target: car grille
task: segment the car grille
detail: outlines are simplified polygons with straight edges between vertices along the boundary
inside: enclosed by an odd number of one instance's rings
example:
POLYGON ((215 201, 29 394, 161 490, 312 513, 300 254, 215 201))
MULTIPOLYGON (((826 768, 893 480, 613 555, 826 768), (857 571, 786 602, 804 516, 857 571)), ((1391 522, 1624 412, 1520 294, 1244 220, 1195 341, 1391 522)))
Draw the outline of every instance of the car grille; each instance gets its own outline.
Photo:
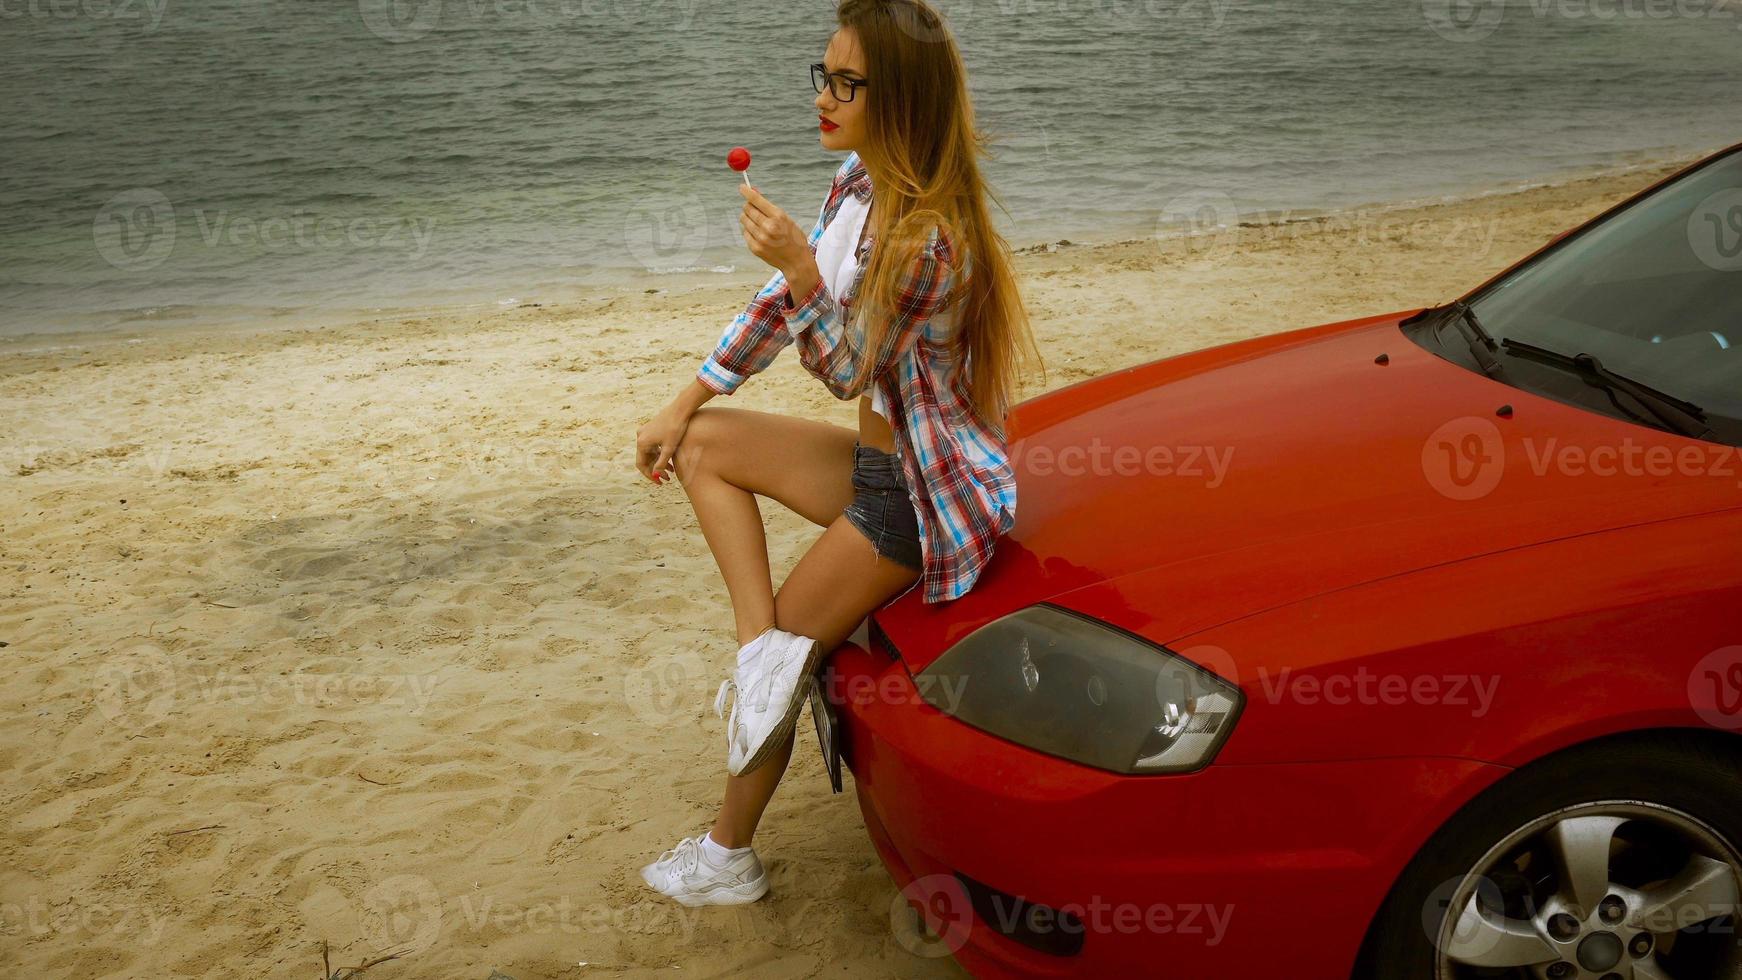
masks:
POLYGON ((1072 912, 1029 901, 991 887, 956 870, 955 876, 964 886, 977 917, 996 932, 1039 952, 1055 956, 1073 956, 1081 951, 1084 940, 1083 920, 1072 912))

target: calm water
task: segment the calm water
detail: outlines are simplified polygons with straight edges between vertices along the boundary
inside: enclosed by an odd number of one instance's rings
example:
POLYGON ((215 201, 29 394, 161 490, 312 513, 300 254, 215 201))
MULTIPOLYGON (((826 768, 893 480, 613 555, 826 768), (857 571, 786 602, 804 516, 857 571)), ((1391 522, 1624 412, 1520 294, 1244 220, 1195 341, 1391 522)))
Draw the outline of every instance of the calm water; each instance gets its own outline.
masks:
MULTIPOLYGON (((767 270, 744 248, 735 223, 741 202, 722 156, 736 143, 752 148, 756 183, 809 228, 840 158, 818 147, 806 65, 822 57, 834 6, 822 0, 5 0, 0 5, 0 334, 282 312, 533 299, 592 284, 760 278, 767 270)), ((986 170, 1010 213, 998 216, 1011 243, 1134 237, 1181 220, 1179 201, 1231 203, 1239 216, 1316 211, 1504 186, 1581 168, 1742 141, 1742 10, 1701 3, 1439 0, 1034 0, 945 0, 967 60, 980 123, 1001 136, 986 170)))

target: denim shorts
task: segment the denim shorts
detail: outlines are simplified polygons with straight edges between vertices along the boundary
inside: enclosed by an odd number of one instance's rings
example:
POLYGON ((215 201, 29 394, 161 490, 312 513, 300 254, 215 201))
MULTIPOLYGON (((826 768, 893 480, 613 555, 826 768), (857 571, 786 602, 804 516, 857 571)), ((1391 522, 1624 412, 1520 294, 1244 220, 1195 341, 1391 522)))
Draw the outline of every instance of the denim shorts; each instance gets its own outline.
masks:
POLYGON ((852 480, 855 496, 844 512, 845 516, 872 544, 878 556, 892 560, 915 570, 923 570, 918 520, 897 455, 855 442, 852 480))

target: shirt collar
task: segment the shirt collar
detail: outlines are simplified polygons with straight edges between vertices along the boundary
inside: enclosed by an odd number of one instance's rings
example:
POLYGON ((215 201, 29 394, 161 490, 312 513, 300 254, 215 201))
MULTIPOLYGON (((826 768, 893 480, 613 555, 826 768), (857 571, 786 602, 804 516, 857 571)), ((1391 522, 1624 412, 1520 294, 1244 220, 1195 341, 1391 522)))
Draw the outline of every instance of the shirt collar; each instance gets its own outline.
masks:
POLYGON ((866 168, 861 160, 855 155, 852 165, 848 169, 845 175, 845 189, 851 193, 862 203, 869 202, 872 196, 871 182, 866 168))

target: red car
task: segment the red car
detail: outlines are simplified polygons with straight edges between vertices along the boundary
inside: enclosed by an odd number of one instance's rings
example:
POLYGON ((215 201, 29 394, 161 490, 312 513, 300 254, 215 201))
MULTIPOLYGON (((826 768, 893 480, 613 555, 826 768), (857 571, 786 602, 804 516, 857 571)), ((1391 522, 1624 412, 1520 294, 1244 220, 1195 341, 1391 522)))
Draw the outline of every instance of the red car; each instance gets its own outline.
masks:
POLYGON ((1689 168, 1582 225, 1450 305, 1281 333, 1139 365, 1027 400, 1009 423, 1019 484, 1018 520, 973 591, 930 608, 914 592, 879 612, 828 660, 824 685, 869 834, 926 929, 910 948, 955 959, 977 976, 1570 978, 1686 980, 1742 976, 1736 905, 1742 898, 1742 266, 1742 144, 1689 168))

